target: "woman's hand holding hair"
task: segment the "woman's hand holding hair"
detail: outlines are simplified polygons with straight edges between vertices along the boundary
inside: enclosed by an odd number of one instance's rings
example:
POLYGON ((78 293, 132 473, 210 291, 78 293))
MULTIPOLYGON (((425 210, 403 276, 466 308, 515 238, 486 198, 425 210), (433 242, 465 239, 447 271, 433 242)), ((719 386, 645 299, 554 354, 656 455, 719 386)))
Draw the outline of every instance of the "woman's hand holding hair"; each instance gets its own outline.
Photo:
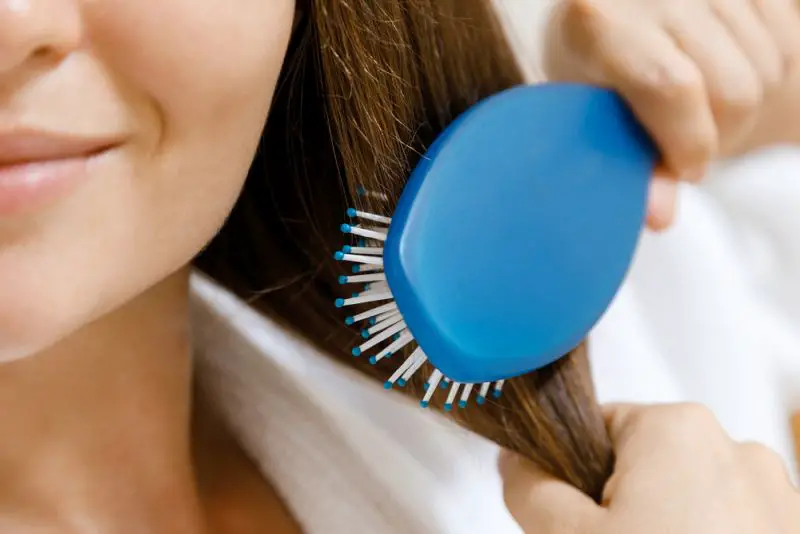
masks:
POLYGON ((663 177, 654 183, 649 222, 652 227, 662 228, 671 223, 677 179, 692 181, 699 179, 712 158, 736 154, 764 144, 800 139, 800 7, 797 0, 559 0, 550 18, 545 47, 544 65, 550 80, 592 83, 617 90, 628 102, 663 151, 663 177))
POLYGON ((531 534, 750 534, 797 534, 800 530, 800 493, 792 484, 782 460, 767 447, 750 443, 736 443, 729 438, 709 411, 697 404, 648 406, 619 405, 606 408, 607 425, 618 457, 614 473, 606 486, 601 505, 567 484, 543 474, 535 466, 515 455, 504 453, 501 463, 507 507, 524 531, 531 534))

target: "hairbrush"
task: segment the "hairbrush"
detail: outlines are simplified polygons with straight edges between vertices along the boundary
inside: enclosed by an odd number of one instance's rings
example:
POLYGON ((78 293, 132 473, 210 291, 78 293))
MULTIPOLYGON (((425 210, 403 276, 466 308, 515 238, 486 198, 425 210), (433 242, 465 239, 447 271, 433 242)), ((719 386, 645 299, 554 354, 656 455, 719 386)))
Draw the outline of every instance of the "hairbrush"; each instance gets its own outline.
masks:
MULTIPOLYGON (((432 143, 410 175, 391 217, 350 208, 340 231, 351 236, 351 243, 335 254, 337 260, 352 263, 353 275, 340 276, 339 283, 364 285, 352 297, 336 299, 336 307, 357 307, 344 323, 361 327, 362 342, 351 350, 354 357, 366 357, 372 363, 397 356, 398 366, 385 383, 385 388, 401 387, 428 362, 432 366, 421 405, 427 407, 436 389, 448 389, 445 408, 466 407, 474 391, 479 405, 491 394, 499 398, 505 381, 548 365, 577 347, 604 314, 625 278, 644 224, 649 181, 658 156, 655 146, 623 100, 612 91, 581 84, 519 85, 483 99, 458 116, 432 143)), ((382 195, 361 189, 359 195, 382 195)))

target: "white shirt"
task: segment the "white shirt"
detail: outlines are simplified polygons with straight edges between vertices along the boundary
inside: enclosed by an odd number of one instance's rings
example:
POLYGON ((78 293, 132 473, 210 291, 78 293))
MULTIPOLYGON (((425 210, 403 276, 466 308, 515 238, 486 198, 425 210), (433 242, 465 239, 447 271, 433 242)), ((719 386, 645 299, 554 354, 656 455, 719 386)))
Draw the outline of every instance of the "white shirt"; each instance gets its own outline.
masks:
MULTIPOLYGON (((777 149, 717 167, 703 188, 687 187, 681 194, 677 227, 662 235, 645 233, 626 284, 590 338, 590 356, 600 400, 644 402, 699 401, 708 405, 735 439, 760 441, 778 450, 797 472, 788 420, 792 410, 800 408, 800 208, 800 149, 777 149)), ((494 445, 453 425, 436 414, 337 363, 252 310, 199 274, 193 281, 195 339, 202 352, 197 363, 200 379, 207 385, 246 448, 286 500, 307 534, 520 533, 503 506, 494 445)))

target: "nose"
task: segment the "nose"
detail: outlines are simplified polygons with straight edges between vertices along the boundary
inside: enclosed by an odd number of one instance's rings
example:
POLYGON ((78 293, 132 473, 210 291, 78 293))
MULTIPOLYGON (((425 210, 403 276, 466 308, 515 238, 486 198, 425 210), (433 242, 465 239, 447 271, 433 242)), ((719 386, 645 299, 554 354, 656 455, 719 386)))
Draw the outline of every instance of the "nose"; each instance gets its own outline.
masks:
POLYGON ((81 44, 83 35, 81 15, 77 0, 0 0, 0 77, 14 71, 36 58, 47 58, 60 59, 67 55, 81 44))

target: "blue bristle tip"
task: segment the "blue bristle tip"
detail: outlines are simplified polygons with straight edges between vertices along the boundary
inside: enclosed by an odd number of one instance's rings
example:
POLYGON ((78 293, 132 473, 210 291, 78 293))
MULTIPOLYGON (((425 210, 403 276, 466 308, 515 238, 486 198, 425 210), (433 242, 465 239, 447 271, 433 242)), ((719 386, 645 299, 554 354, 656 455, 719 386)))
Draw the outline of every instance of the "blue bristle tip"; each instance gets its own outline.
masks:
POLYGON ((451 411, 453 407, 451 403, 446 403, 444 406, 444 410, 448 412, 451 411))
POLYGON ((357 246, 361 247, 365 247, 366 245, 366 240, 362 238, 357 241, 357 246))
POLYGON ((427 391, 430 387, 430 385, 428 382, 424 383, 423 388, 423 389, 427 391))
POLYGON ((482 405, 485 404, 486 400, 487 399, 483 396, 478 396, 476 400, 476 401, 478 405, 482 405))
POLYGON ((404 387, 406 384, 406 380, 405 380, 401 378, 396 382, 399 387, 404 387))
POLYGON ((502 394, 502 391, 500 390, 494 390, 493 393, 494 398, 500 398, 502 394))
POLYGON ((334 258, 338 261, 342 261, 344 258, 344 253, 340 251, 338 251, 334 254, 334 258))
POLYGON ((377 358, 374 356, 369 358, 369 362, 372 366, 373 365, 377 364, 377 358))
POLYGON ((356 217, 357 213, 356 209, 352 208, 348 208, 346 213, 348 217, 356 217))
POLYGON ((345 223, 340 226, 340 230, 344 233, 350 233, 352 229, 352 226, 348 224, 345 223))
POLYGON ((348 254, 352 252, 352 247, 348 245, 344 245, 342 251, 343 252, 347 254, 348 254))
POLYGON ((467 401, 463 400, 460 400, 458 404, 461 409, 466 408, 467 404, 467 401))
POLYGON ((345 318, 345 325, 350 326, 354 324, 354 318, 351 316, 349 316, 345 318))
POLYGON ((342 275, 338 277, 338 283, 341 284, 346 284, 347 282, 347 277, 343 275, 342 275))
POLYGON ((422 400, 424 401, 420 401, 420 407, 425 408, 427 408, 429 405, 429 403, 430 402, 422 400))
POLYGON ((356 298, 361 294, 358 292, 353 292, 351 295, 352 298, 356 298))
POLYGON ((365 329, 364 328, 361 332, 361 334, 362 338, 367 339, 370 337, 370 333, 365 329))
POLYGON ((374 318, 370 318, 368 322, 369 324, 369 325, 373 326, 377 323, 377 319, 373 317, 374 318))
POLYGON ((440 389, 447 389, 448 385, 449 387, 449 382, 441 381, 439 385, 440 389))
POLYGON ((344 299, 340 298, 337 298, 335 302, 335 306, 338 308, 340 308, 344 306, 344 299))
POLYGON ((353 356, 358 357, 361 355, 361 349, 357 347, 354 347, 351 352, 353 356))
POLYGON ((386 390, 392 389, 393 385, 392 382, 388 381, 387 380, 384 384, 384 389, 388 389, 386 390))
POLYGON ((400 334, 395 334, 392 336, 392 340, 394 341, 396 341, 400 338, 400 334))
POLYGON ((356 265, 352 266, 352 272, 355 273, 359 273, 360 269, 360 267, 359 265, 356 265))

